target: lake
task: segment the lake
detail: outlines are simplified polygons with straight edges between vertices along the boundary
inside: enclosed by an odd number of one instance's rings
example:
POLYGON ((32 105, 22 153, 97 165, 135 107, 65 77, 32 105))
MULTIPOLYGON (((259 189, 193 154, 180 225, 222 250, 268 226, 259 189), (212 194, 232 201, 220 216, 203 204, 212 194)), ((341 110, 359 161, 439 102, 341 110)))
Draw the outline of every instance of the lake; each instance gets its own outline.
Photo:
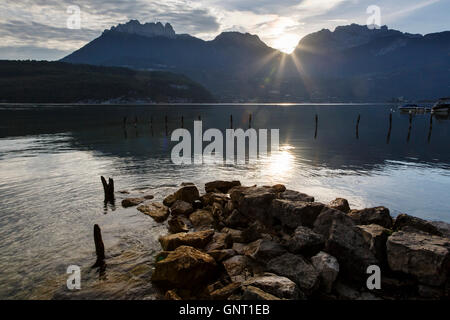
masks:
POLYGON ((165 228, 134 208, 124 209, 119 204, 123 197, 153 194, 158 202, 184 182, 194 182, 203 191, 204 183, 213 180, 239 180, 245 185, 285 184, 289 188, 313 195, 318 201, 327 202, 337 197, 348 198, 352 209, 382 205, 390 208, 392 215, 406 213, 427 219, 450 222, 449 192, 450 188, 450 120, 446 118, 433 118, 430 132, 430 114, 414 115, 409 131, 409 115, 398 113, 395 105, 187 105, 123 106, 54 106, 0 105, 0 298, 50 298, 65 285, 67 266, 74 264, 82 267, 83 284, 91 298, 156 298, 157 294, 148 282, 154 254, 161 250, 157 238, 166 232, 165 228), (240 165, 208 164, 175 166, 170 159, 171 150, 175 143, 170 141, 170 132, 181 126, 182 116, 185 128, 192 130, 194 121, 201 117, 203 129, 216 128, 224 130, 229 127, 232 114, 234 128, 248 128, 249 113, 252 115, 252 128, 280 129, 280 151, 252 163, 240 165), (96 281, 100 275, 88 267, 96 260, 92 232, 93 224, 100 224, 109 261, 106 276, 116 285, 96 281), (114 178, 116 191, 127 190, 130 194, 117 194, 116 205, 104 205, 100 175, 114 178), (389 115, 392 109, 392 128, 389 135, 389 115), (127 127, 123 126, 123 117, 127 117, 127 127), (357 132, 356 125, 359 115, 361 120, 357 132), (317 131, 315 121, 316 114, 318 118, 317 131))

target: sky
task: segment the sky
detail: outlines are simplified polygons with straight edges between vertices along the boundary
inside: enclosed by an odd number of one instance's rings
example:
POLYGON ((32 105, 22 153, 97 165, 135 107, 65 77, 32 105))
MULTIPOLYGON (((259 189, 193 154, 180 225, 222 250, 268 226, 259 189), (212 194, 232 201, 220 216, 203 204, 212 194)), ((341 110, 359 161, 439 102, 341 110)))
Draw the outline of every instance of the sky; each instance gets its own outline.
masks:
POLYGON ((369 7, 377 6, 379 10, 380 24, 405 32, 424 34, 450 30, 450 20, 448 16, 450 9, 450 0, 284 0, 199 0, 195 1, 179 0, 3 0, 0 9, 0 59, 20 59, 55 60, 63 57, 101 35, 103 30, 135 18, 142 23, 159 21, 163 23, 169 22, 177 33, 187 33, 205 40, 211 40, 223 31, 237 31, 257 34, 267 45, 289 53, 305 35, 325 28, 333 31, 336 26, 354 23, 366 24, 369 18, 374 16, 375 11, 367 12, 369 7), (77 25, 72 23, 77 13, 70 8, 75 5, 80 9, 80 29, 72 27, 77 25))

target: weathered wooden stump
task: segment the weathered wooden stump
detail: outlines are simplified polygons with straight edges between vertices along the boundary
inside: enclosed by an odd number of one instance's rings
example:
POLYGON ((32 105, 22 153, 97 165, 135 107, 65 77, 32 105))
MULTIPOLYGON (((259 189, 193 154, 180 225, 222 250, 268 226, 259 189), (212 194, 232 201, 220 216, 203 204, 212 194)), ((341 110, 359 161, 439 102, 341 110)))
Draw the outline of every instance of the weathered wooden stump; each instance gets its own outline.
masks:
POLYGON ((252 115, 250 112, 249 117, 249 121, 248 119, 249 122, 248 127, 251 128, 252 126, 252 115))
POLYGON ((104 245, 102 238, 101 231, 100 227, 96 224, 94 226, 94 240, 97 258, 95 263, 92 267, 92 268, 97 267, 104 265, 105 256, 105 252, 104 245))
POLYGON ((102 176, 101 175, 101 179, 104 191, 105 202, 113 202, 115 198, 114 195, 114 182, 112 178, 109 178, 108 183, 107 183, 105 178, 102 176))
POLYGON ((233 129, 233 117, 234 116, 230 115, 230 129, 233 129))

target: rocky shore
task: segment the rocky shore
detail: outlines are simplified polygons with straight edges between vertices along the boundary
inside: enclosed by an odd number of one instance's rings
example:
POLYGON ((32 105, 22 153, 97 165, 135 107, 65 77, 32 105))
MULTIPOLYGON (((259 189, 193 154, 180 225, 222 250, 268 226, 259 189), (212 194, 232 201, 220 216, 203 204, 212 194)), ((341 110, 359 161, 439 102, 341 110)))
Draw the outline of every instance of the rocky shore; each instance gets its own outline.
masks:
POLYGON ((393 219, 385 206, 352 211, 346 199, 339 198, 328 204, 315 202, 314 197, 295 191, 286 189, 284 185, 243 187, 239 181, 215 181, 205 184, 205 193, 201 194, 196 186, 186 182, 173 194, 168 195, 162 203, 141 204, 145 199, 125 199, 123 205, 136 206, 138 210, 160 223, 167 223, 169 234, 159 238, 162 250, 156 257, 155 267, 151 277, 152 283, 159 288, 166 299, 175 300, 205 299, 221 300, 336 299, 340 300, 409 299, 450 299, 450 224, 426 221, 403 213, 393 219), (371 273, 366 270, 373 265, 378 266, 381 273, 379 288, 369 289, 367 285, 371 273))

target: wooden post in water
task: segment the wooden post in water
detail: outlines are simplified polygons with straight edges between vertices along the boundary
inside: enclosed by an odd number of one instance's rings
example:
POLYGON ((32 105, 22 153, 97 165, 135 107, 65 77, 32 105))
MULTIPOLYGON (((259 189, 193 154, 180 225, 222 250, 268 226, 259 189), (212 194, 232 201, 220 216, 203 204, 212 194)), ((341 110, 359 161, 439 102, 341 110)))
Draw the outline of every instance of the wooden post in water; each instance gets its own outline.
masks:
POLYGON ((249 116, 249 120, 247 121, 249 121, 248 126, 250 129, 252 126, 252 115, 250 112, 249 116))
POLYGON ((317 137, 318 127, 318 116, 316 113, 315 118, 315 132, 314 139, 318 138, 317 137))
POLYGON ((407 142, 411 141, 410 140, 412 125, 412 121, 413 115, 411 111, 409 114, 409 126, 408 131, 407 142))
POLYGON ((151 134, 153 138, 153 117, 151 114, 150 119, 150 124, 151 134))
POLYGON ((95 264, 91 267, 98 267, 104 265, 105 253, 104 244, 102 240, 101 230, 99 226, 96 223, 94 226, 94 240, 97 258, 95 264))
POLYGON ((362 116, 358 115, 356 126, 356 138, 359 139, 359 125, 361 117, 362 116))
POLYGON ((104 191, 104 201, 107 202, 113 202, 114 200, 114 182, 112 178, 109 178, 108 184, 103 176, 101 176, 101 179, 104 191))
POLYGON ((136 115, 135 118, 134 127, 136 128, 138 123, 138 119, 136 115))
POLYGON ((386 143, 389 144, 390 142, 391 133, 392 127, 392 111, 389 116, 389 127, 387 136, 387 140, 386 143))
POLYGON ((201 115, 198 115, 198 121, 201 121, 201 115))
POLYGON ((123 118, 123 127, 125 128, 127 124, 127 118, 125 115, 123 118))
POLYGON ((184 118, 185 117, 181 116, 181 128, 184 128, 184 118))
POLYGON ((233 129, 233 117, 234 116, 230 115, 230 128, 233 129))
POLYGON ((430 114, 430 121, 429 128, 428 139, 428 143, 430 143, 432 134, 433 118, 433 114, 430 114))

